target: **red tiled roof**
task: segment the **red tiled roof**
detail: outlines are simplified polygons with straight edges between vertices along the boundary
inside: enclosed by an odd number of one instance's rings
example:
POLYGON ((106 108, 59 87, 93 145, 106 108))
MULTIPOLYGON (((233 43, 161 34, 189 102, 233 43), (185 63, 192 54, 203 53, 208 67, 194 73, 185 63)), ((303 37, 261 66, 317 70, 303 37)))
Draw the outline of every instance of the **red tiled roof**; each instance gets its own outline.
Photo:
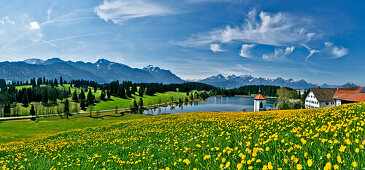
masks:
POLYGON ((257 100, 266 100, 266 99, 261 93, 257 95, 254 99, 257 100))
POLYGON ((365 101, 365 93, 359 93, 361 90, 365 88, 365 87, 361 87, 357 89, 338 89, 335 94, 333 98, 336 99, 349 101, 360 102, 365 101))

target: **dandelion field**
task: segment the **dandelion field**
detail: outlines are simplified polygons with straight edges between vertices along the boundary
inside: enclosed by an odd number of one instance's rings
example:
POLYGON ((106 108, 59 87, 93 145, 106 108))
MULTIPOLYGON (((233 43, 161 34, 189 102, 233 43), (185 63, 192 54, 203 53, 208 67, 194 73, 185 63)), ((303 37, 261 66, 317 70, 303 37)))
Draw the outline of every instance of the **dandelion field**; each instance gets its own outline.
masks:
POLYGON ((365 141, 365 103, 357 103, 336 107, 316 109, 256 112, 225 112, 191 113, 157 116, 142 119, 128 120, 105 126, 70 131, 61 133, 42 139, 33 140, 25 142, 16 142, 0 145, 0 166, 4 169, 10 168, 23 169, 103 169, 209 169, 310 169, 365 169, 365 153, 364 149, 365 141))

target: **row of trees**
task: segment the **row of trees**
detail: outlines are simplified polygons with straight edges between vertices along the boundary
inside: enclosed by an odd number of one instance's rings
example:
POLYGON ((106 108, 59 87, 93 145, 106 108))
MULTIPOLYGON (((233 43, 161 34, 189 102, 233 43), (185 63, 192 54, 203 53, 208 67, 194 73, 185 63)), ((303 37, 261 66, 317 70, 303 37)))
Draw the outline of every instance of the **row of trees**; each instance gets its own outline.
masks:
MULTIPOLYGON (((46 79, 45 77, 33 78, 29 80, 24 81, 26 82, 20 81, 13 81, 12 84, 14 86, 31 85, 34 87, 36 86, 45 85, 57 86, 60 85, 67 84, 67 81, 63 79, 63 78, 61 75, 59 79, 46 79)), ((2 87, 1 84, 1 79, 0 82, 0 87, 2 87)))
POLYGON ((262 93, 265 97, 266 96, 278 97, 277 90, 281 88, 279 86, 261 85, 246 85, 248 86, 243 86, 236 88, 230 89, 220 88, 216 88, 212 90, 212 95, 232 96, 237 95, 245 95, 258 94, 258 91, 261 90, 261 95, 262 93))

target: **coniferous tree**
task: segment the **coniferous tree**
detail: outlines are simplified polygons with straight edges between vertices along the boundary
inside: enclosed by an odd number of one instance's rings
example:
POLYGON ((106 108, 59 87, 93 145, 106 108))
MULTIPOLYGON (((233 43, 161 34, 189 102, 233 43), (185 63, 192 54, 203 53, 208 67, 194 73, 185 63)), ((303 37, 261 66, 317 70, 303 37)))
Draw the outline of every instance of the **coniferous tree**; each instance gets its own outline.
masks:
POLYGON ((83 89, 81 89, 81 93, 79 95, 79 99, 81 100, 85 100, 85 94, 83 89))
POLYGON ((38 88, 42 83, 43 85, 42 79, 40 76, 37 80, 37 84, 38 88))
POLYGON ((34 105, 31 105, 30 114, 30 115, 35 116, 36 114, 35 110, 34 105))
POLYGON ((43 89, 45 90, 42 90, 42 103, 44 104, 48 103, 48 94, 47 89, 43 89))
POLYGON ((56 78, 55 78, 54 82, 54 86, 58 87, 58 82, 56 78))
POLYGON ((66 99, 64 105, 64 113, 65 113, 67 117, 67 119, 70 114, 70 105, 69 107, 70 104, 68 99, 66 99))
POLYGON ((106 100, 105 96, 105 92, 103 90, 101 93, 100 100, 105 101, 106 100))
POLYGON ((23 94, 22 101, 22 103, 24 107, 28 107, 29 105, 29 98, 27 90, 28 91, 27 89, 26 89, 23 94))
POLYGON ((142 97, 143 97, 144 93, 144 87, 140 87, 138 91, 139 96, 142 97))
MULTIPOLYGON (((7 87, 6 82, 4 79, 0 79, 0 89, 4 89, 7 87)), ((2 91, 4 90, 0 90, 2 91)))
POLYGON ((79 102, 78 96, 76 91, 75 89, 72 97, 72 101, 77 102, 75 103, 79 102))
POLYGON ((133 83, 131 90, 131 94, 135 94, 137 91, 137 86, 134 84, 133 83))
POLYGON ((94 100, 95 98, 92 93, 91 89, 89 89, 87 96, 87 105, 94 105, 94 100))
POLYGON ((131 92, 129 87, 128 87, 124 90, 126 90, 126 96, 128 97, 132 97, 131 92))
POLYGON ((143 108, 143 103, 144 105, 143 100, 142 98, 141 98, 139 98, 139 107, 142 108, 143 108))
POLYGON ((10 116, 11 108, 10 103, 7 103, 4 107, 4 117, 6 117, 10 116))
POLYGON ((63 79, 61 75, 60 78, 60 85, 63 86, 63 79))
POLYGON ((118 89, 118 97, 122 98, 126 98, 125 91, 124 87, 121 87, 121 85, 118 89))
POLYGON ((86 110, 86 106, 85 99, 81 99, 83 100, 80 100, 80 105, 81 109, 85 111, 86 110))

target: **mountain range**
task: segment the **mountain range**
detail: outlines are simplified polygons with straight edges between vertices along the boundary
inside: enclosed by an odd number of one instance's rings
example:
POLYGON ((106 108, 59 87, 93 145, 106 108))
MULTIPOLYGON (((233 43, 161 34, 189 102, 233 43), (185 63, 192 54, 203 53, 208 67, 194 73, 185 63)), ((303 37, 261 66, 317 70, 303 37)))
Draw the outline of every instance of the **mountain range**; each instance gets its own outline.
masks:
MULTIPOLYGON (((114 62, 104 59, 100 59, 94 63, 90 62, 76 61, 65 61, 58 58, 53 58, 46 60, 37 59, 28 59, 23 61, 11 62, 8 61, 0 62, 0 78, 13 81, 22 81, 37 77, 45 77, 49 79, 59 78, 61 76, 66 80, 73 80, 77 79, 92 80, 101 83, 105 83, 117 80, 122 81, 127 81, 151 83, 163 83, 167 84, 172 83, 182 83, 186 81, 177 76, 170 71, 149 65, 141 69, 137 68, 132 68, 124 64, 114 62)), ((307 89, 311 87, 317 87, 318 85, 306 82, 305 80, 284 79, 280 77, 274 79, 258 77, 258 78, 247 75, 235 76, 237 75, 224 76, 218 73, 218 75, 195 81, 208 84, 218 87, 233 88, 248 85, 270 85, 290 87, 296 89, 307 89)), ((341 86, 323 84, 321 87, 327 87, 336 88, 341 86)))
MULTIPOLYGON (((256 78, 249 75, 244 75, 238 76, 234 75, 226 76, 226 77, 220 74, 217 74, 219 75, 209 77, 205 79, 201 80, 199 80, 199 82, 209 84, 217 87, 232 88, 238 87, 246 85, 271 85, 285 87, 290 87, 296 89, 307 89, 313 87, 317 87, 320 85, 309 83, 302 79, 297 81, 293 79, 284 79, 280 77, 274 79, 266 78, 261 78, 263 77, 256 78)), ((324 84, 319 87, 328 88, 337 88, 341 86, 324 84)))
POLYGON ((65 61, 58 58, 53 58, 48 60, 34 59, 28 59, 23 61, 13 62, 0 62, 0 77, 6 80, 19 81, 29 80, 34 77, 45 77, 49 79, 58 78, 61 76, 66 80, 82 79, 87 80, 92 80, 101 83, 111 82, 116 80, 123 81, 144 82, 149 83, 153 82, 160 83, 181 83, 186 82, 168 70, 166 70, 150 65, 142 69, 136 68, 132 68, 126 65, 109 61, 105 59, 99 59, 96 63, 77 61, 78 62, 69 61, 65 61))

